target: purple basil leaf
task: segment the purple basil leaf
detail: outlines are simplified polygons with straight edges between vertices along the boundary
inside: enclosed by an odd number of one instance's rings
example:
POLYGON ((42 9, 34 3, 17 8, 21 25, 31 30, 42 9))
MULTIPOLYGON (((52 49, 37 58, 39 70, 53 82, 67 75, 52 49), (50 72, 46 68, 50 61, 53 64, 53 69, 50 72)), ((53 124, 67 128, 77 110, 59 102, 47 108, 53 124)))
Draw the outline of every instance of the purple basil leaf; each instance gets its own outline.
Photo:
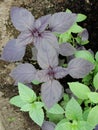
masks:
POLYGON ((61 84, 56 80, 51 80, 47 82, 42 84, 41 89, 41 94, 42 100, 45 104, 45 106, 49 109, 50 108, 62 98, 63 92, 63 88, 61 84))
POLYGON ((58 52, 59 50, 59 45, 57 39, 55 35, 48 31, 45 31, 41 33, 41 37, 34 37, 34 44, 38 50, 40 45, 40 44, 45 43, 43 44, 47 44, 47 43, 54 47, 58 52))
POLYGON ((68 72, 67 68, 57 67, 56 67, 53 69, 55 73, 55 78, 58 79, 65 77, 68 73, 68 72))
POLYGON ((13 61, 18 61, 22 60, 23 56, 24 56, 26 47, 19 44, 18 43, 16 39, 12 39, 14 40, 10 40, 6 45, 3 50, 3 52, 1 58, 2 59, 6 61, 15 62, 13 61))
POLYGON ((52 15, 49 23, 49 27, 52 32, 63 33, 67 31, 75 22, 76 21, 76 17, 77 15, 76 14, 63 12, 58 12, 60 13, 56 13, 52 15))
POLYGON ((49 21, 51 17, 50 13, 49 15, 43 16, 38 19, 39 20, 40 20, 41 24, 42 25, 38 28, 39 32, 43 32, 48 25, 49 21))
POLYGON ((17 84, 19 82, 25 83, 29 83, 33 80, 35 79, 36 70, 33 65, 32 65, 28 63, 24 63, 26 64, 21 64, 16 67, 11 73, 10 76, 15 80, 15 84, 17 84))
POLYGON ((43 123, 41 128, 43 129, 41 130, 54 130, 56 125, 52 122, 48 121, 44 121, 44 123, 43 123))
POLYGON ((60 46, 60 54, 64 56, 69 56, 73 55, 76 50, 70 43, 62 43, 64 44, 60 44, 59 48, 60 46))
POLYGON ((49 44, 47 43, 42 43, 40 46, 39 50, 38 48, 38 53, 37 57, 38 63, 39 64, 41 68, 46 69, 47 69, 51 66, 52 67, 54 67, 58 65, 58 58, 56 50, 49 44))
POLYGON ((30 31, 33 26, 34 20, 34 16, 31 14, 32 13, 27 10, 21 7, 22 8, 17 7, 13 7, 11 10, 11 20, 16 29, 20 31, 24 31, 30 29, 30 31))
POLYGON ((36 78, 35 79, 41 82, 45 82, 49 81, 49 75, 46 73, 48 73, 48 69, 44 70, 38 70, 36 73, 36 78))
POLYGON ((33 42, 33 38, 34 40, 32 33, 28 30, 26 31, 21 32, 17 39, 18 43, 22 45, 26 45, 33 42))
POLYGON ((70 75, 74 78, 82 78, 88 74, 92 69, 93 71, 94 65, 92 63, 84 59, 80 58, 75 58, 71 60, 68 64, 68 71, 69 75, 70 75))
MULTIPOLYGON (((97 125, 94 130, 98 130, 98 125, 97 125)), ((46 130, 47 130, 47 129, 46 128, 46 130)))
POLYGON ((89 36, 87 29, 85 29, 80 33, 79 34, 79 35, 82 39, 84 41, 88 40, 89 36))

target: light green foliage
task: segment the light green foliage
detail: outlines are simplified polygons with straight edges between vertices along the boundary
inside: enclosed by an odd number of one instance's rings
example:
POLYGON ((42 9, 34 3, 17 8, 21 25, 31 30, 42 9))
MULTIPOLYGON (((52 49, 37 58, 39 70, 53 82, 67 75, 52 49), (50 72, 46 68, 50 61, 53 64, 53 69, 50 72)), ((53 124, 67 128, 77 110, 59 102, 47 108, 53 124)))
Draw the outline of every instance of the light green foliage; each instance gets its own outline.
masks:
POLYGON ((95 58, 98 63, 98 50, 95 55, 95 58))
POLYGON ((64 114, 65 112, 63 108, 58 104, 55 104, 53 107, 46 111, 53 114, 64 114))
POLYGON ((49 119, 49 120, 54 122, 57 123, 64 118, 64 114, 65 112, 63 108, 58 104, 55 104, 53 107, 48 110, 46 110, 47 112, 47 116, 49 119))
POLYGON ((18 84, 19 95, 12 98, 11 97, 10 103, 18 107, 20 107, 21 112, 22 111, 29 112, 29 114, 32 120, 40 126, 41 126, 44 120, 44 113, 42 107, 45 105, 41 102, 36 101, 37 99, 35 92, 25 85, 24 85, 21 83, 18 84))
POLYGON ((63 101, 60 103, 63 108, 65 109, 66 107, 66 105, 70 99, 69 98, 68 94, 64 93, 63 97, 63 101))
POLYGON ((49 121, 56 123, 56 124, 63 119, 64 119, 64 114, 56 114, 48 113, 47 111, 47 116, 49 119, 49 121))
POLYGON ((88 96, 91 102, 96 103, 98 103, 98 93, 96 92, 92 92, 88 93, 88 96))
POLYGON ((23 101, 31 103, 36 100, 36 96, 35 92, 25 85, 21 83, 18 83, 18 88, 20 97, 23 101))
POLYGON ((81 83, 77 82, 72 82, 67 84, 69 85, 71 91, 72 91, 74 95, 81 99, 88 99, 88 94, 90 91, 90 89, 88 88, 89 87, 81 83))
POLYGON ((81 22, 85 20, 87 17, 86 15, 82 14, 79 13, 77 17, 77 21, 76 19, 77 22, 81 22))
POLYGON ((21 107, 26 104, 26 102, 22 100, 21 100, 20 96, 14 96, 14 97, 10 99, 10 103, 18 107, 21 107))
POLYGON ((92 80, 93 78, 92 74, 89 74, 83 78, 82 81, 85 85, 92 85, 92 80))
POLYGON ((82 58, 89 61, 93 63, 95 63, 94 58, 94 57, 89 51, 85 50, 79 50, 81 51, 76 51, 75 53, 75 57, 78 58, 82 58))
MULTIPOLYGON (((66 42, 68 42, 72 44, 73 45, 75 45, 76 42, 81 45, 84 45, 88 43, 89 41, 88 40, 84 41, 82 41, 82 39, 77 35, 77 37, 75 37, 71 34, 73 33, 77 34, 80 33, 85 29, 78 25, 78 22, 82 22, 83 21, 88 17, 86 15, 82 14, 78 13, 80 14, 77 14, 77 17, 76 21, 68 31, 62 34, 57 35, 59 39, 59 44, 66 42)), ((67 13, 72 13, 71 10, 67 9, 66 10, 67 13)))
POLYGON ((82 110, 78 102, 73 98, 67 103, 66 108, 65 115, 66 113, 66 118, 70 120, 82 120, 82 110))
POLYGON ((84 110, 83 114, 83 118, 86 122, 87 120, 87 118, 89 113, 91 109, 92 108, 88 107, 86 108, 88 109, 84 110))
POLYGON ((98 106, 96 106, 92 108, 88 115, 88 118, 87 119, 88 123, 92 125, 94 129, 94 127, 98 124, 98 106))
POLYGON ((77 125, 77 130, 92 130, 93 128, 91 124, 90 124, 86 121, 79 121, 77 125))
POLYGON ((94 77, 93 82, 94 86, 96 89, 97 91, 98 87, 98 72, 94 77))
POLYGON ((42 124, 44 120, 44 113, 42 108, 38 108, 35 106, 30 112, 29 110, 29 114, 32 120, 35 122, 40 126, 42 126, 42 124))
POLYGON ((83 31, 84 29, 76 23, 67 31, 70 32, 75 33, 79 33, 83 31))
POLYGON ((56 130, 72 130, 71 123, 69 122, 62 122, 64 123, 60 122, 59 125, 58 123, 55 129, 56 130))
POLYGON ((35 80, 34 80, 31 82, 35 85, 39 85, 41 83, 39 81, 35 80))

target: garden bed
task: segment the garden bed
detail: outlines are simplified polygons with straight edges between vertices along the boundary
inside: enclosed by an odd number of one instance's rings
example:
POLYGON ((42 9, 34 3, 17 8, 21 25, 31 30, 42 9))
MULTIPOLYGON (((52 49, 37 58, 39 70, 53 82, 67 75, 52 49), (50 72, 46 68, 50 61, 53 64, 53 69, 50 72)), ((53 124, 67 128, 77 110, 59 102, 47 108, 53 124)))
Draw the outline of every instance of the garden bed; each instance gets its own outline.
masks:
MULTIPOLYGON (((95 0, 91 1, 87 0, 79 0, 81 1, 74 0, 76 1, 70 0, 49 0, 45 1, 41 0, 35 1, 37 0, 27 0, 27 2, 16 0, 17 1, 9 0, 10 1, 5 0, 4 1, 0 1, 0 8, 2 12, 0 12, 1 14, 0 18, 2 21, 0 21, 0 39, 1 43, 2 43, 0 47, 0 51, 2 51, 2 47, 6 44, 7 41, 13 37, 14 37, 16 37, 17 33, 16 31, 14 34, 16 35, 14 36, 13 35, 13 32, 9 31, 11 30, 15 31, 15 30, 11 24, 9 17, 9 12, 8 12, 13 5, 21 6, 26 8, 30 10, 36 18, 42 15, 66 10, 66 8, 68 8, 73 12, 78 13, 82 13, 86 15, 87 15, 87 20, 82 23, 81 22, 81 26, 87 28, 90 35, 89 41, 91 42, 85 47, 90 48, 95 52, 98 50, 97 46, 98 38, 97 40, 98 34, 97 35, 98 27, 98 13, 97 15, 98 2, 95 0)), ((13 69, 16 64, 12 63, 8 63, 3 61, 0 61, 0 83, 1 83, 0 87, 0 91, 3 93, 1 97, 0 98, 0 120, 2 124, 2 127, 4 127, 4 130, 33 130, 39 130, 40 128, 29 119, 28 114, 21 113, 19 110, 20 109, 15 108, 9 104, 9 98, 10 98, 15 95, 17 95, 17 86, 16 89, 13 85, 13 81, 9 76, 10 71, 13 69)), ((25 59, 25 60, 29 61, 28 56, 28 54, 25 59)))

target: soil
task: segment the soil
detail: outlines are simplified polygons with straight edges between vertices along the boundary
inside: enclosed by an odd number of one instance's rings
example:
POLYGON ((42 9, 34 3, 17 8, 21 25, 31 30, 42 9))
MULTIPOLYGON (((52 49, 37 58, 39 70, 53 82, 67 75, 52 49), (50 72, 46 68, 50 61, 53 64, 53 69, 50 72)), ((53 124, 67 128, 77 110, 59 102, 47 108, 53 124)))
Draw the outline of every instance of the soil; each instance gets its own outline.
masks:
MULTIPOLYGON (((25 0, 0 0, 0 55, 1 53, 3 48, 7 41, 12 38, 17 36, 18 32, 15 29, 11 23, 9 16, 9 12, 12 6, 19 6, 24 7, 31 11, 33 15, 37 18, 42 15, 56 12, 63 11, 65 11, 68 7, 73 12, 78 13, 82 13, 86 15, 87 15, 87 20, 81 23, 81 26, 87 28, 90 36, 89 39, 90 43, 85 47, 90 48, 95 52, 98 50, 97 42, 98 42, 98 17, 97 8, 98 10, 98 1, 96 0, 25 0)), ((40 130, 40 129, 29 117, 27 113, 19 112, 21 111, 17 108, 10 105, 9 100, 12 96, 17 95, 17 87, 13 86, 14 82, 9 75, 10 71, 19 63, 9 63, 1 60, 0 63, 0 92, 0 118, 4 127, 4 130, 36 130, 40 130)), ((27 54, 24 60, 26 61, 24 62, 29 61, 28 55, 27 54)), ((3 129, 0 125, 0 130, 3 130, 3 129)))

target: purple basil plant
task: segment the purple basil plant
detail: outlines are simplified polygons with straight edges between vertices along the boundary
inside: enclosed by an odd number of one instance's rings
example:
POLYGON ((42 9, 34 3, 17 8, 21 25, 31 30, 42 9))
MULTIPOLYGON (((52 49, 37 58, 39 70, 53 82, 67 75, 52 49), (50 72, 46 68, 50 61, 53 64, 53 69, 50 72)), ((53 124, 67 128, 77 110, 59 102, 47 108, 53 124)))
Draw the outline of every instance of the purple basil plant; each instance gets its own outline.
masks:
POLYGON ((22 59, 25 53, 26 46, 27 44, 31 44, 35 46, 38 50, 40 45, 40 44, 44 43, 45 44, 51 44, 57 51, 59 50, 59 46, 58 44, 57 37, 53 34, 56 33, 63 33, 67 31, 75 22, 77 17, 77 15, 73 13, 69 13, 63 12, 56 13, 52 15, 51 14, 44 16, 41 17, 36 20, 35 19, 33 15, 28 10, 21 7, 22 8, 17 7, 13 7, 11 10, 10 17, 11 15, 11 20, 15 28, 19 31, 20 31, 20 35, 16 38, 18 39, 13 39, 8 42, 4 48, 1 58, 4 60, 11 62, 23 60, 22 59))
MULTIPOLYGON (((48 43, 46 44, 42 43, 40 46, 40 49, 39 47, 37 55, 37 59, 39 66, 43 69, 41 70, 36 70, 34 66, 28 63, 18 65, 11 73, 10 75, 15 79, 17 85, 17 82, 29 83, 33 81, 31 80, 37 80, 42 83, 41 88, 41 96, 42 100, 47 108, 50 108, 62 98, 63 92, 63 87, 58 80, 64 77, 69 74, 71 76, 74 78, 82 78, 90 72, 94 67, 94 65, 90 62, 86 60, 79 58, 74 58, 70 61, 69 62, 67 67, 66 68, 59 66, 58 55, 57 51, 49 44, 48 43)), ((71 55, 72 53, 73 52, 68 52, 68 55, 71 55)), ((67 46, 68 48, 68 45, 67 46)))
POLYGON ((90 62, 86 60, 79 58, 74 58, 68 62, 68 64, 66 68, 59 66, 58 54, 59 55, 60 54, 64 56, 72 56, 76 50, 71 44, 67 43, 62 43, 60 46, 58 43, 57 36, 56 38, 55 33, 59 33, 58 34, 66 32, 74 23, 76 19, 77 14, 62 12, 56 13, 52 15, 51 14, 44 16, 41 17, 36 20, 35 20, 33 15, 27 10, 23 8, 13 7, 11 10, 11 20, 13 24, 16 28, 18 30, 21 32, 17 39, 13 39, 8 42, 4 48, 1 58, 4 60, 12 62, 14 61, 18 61, 22 59, 25 53, 26 46, 27 44, 31 44, 35 46, 37 50, 37 61, 41 69, 41 70, 35 68, 32 64, 26 63, 18 65, 10 74, 13 78, 15 81, 15 85, 19 82, 25 83, 26 84, 30 83, 34 80, 38 80, 41 84, 41 96, 42 100, 47 108, 50 108, 62 98, 64 89, 63 87, 58 80, 64 77, 69 74, 71 77, 76 78, 82 78, 88 74, 94 67, 94 65, 90 62))

